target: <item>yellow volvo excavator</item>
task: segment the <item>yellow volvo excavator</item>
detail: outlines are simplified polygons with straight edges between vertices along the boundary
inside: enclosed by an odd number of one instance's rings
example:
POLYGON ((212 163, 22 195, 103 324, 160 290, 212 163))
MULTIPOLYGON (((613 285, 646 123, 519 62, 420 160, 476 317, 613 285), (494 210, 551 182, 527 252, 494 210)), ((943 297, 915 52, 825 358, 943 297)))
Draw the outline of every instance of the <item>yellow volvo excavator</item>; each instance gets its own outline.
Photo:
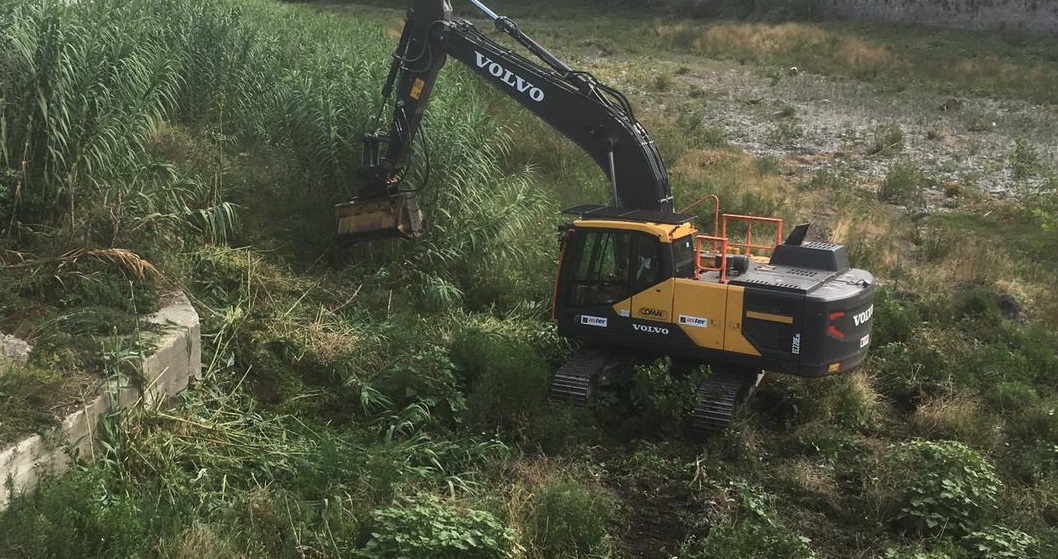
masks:
POLYGON ((487 37, 468 21, 454 18, 449 0, 413 0, 382 93, 393 108, 386 130, 378 127, 364 136, 364 176, 354 200, 336 207, 338 237, 354 241, 392 235, 415 237, 423 233, 425 221, 415 189, 405 189, 402 180, 437 76, 448 56, 456 59, 563 134, 587 153, 607 176, 613 189, 611 205, 582 205, 565 210, 573 219, 561 228, 561 253, 554 292, 553 313, 560 335, 579 341, 580 350, 553 376, 551 398, 586 404, 612 371, 635 361, 667 355, 681 363, 708 363, 713 374, 698 388, 698 403, 691 417, 692 428, 700 432, 726 428, 738 404, 750 395, 765 371, 811 377, 846 372, 862 363, 869 348, 872 322, 874 281, 870 272, 850 267, 846 249, 842 245, 804 241, 808 225, 798 225, 784 240, 781 221, 771 218, 717 214, 718 230, 703 236, 692 223, 693 216, 674 212, 667 172, 655 144, 635 117, 626 98, 588 73, 572 69, 520 30, 512 20, 496 14, 477 0, 468 1, 539 61, 529 59, 487 37), (769 233, 766 243, 752 239, 763 229, 769 233))

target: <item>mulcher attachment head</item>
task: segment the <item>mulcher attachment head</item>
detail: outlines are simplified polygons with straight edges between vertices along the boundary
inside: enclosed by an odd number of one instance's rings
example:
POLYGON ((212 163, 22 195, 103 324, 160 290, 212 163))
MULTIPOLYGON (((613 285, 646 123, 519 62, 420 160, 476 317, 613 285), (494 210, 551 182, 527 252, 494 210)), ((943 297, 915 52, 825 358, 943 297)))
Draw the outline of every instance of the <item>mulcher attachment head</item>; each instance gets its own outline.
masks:
POLYGON ((414 193, 401 193, 369 198, 359 198, 352 201, 336 205, 336 221, 337 227, 336 236, 339 241, 353 243, 382 238, 397 236, 405 238, 415 238, 422 234, 425 228, 425 222, 417 197, 414 193))

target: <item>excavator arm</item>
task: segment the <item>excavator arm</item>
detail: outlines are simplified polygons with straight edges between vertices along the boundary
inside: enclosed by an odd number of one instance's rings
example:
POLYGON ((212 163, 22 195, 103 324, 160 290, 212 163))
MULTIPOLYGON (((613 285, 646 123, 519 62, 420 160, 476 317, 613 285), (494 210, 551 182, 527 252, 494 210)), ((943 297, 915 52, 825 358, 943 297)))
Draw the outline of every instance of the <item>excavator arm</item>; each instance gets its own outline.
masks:
POLYGON ((580 147, 602 170, 612 183, 613 206, 630 209, 672 213, 672 198, 666 170, 656 145, 635 117, 625 97, 586 72, 575 71, 522 32, 512 20, 496 14, 476 0, 469 0, 501 30, 539 59, 539 63, 492 40, 468 21, 453 18, 449 0, 416 0, 410 9, 382 92, 384 100, 393 97, 392 116, 385 131, 380 126, 364 136, 363 180, 353 201, 337 206, 339 237, 354 240, 396 234, 411 238, 423 232, 424 221, 417 194, 420 187, 409 188, 402 183, 436 79, 448 56, 460 61, 483 79, 522 105, 580 147))

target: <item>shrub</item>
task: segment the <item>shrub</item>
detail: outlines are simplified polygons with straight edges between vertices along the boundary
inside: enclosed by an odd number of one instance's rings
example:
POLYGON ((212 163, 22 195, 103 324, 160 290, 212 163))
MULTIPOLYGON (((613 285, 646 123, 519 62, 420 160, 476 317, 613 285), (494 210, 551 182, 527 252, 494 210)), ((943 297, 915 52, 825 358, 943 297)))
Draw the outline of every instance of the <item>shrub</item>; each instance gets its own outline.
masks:
POLYGON ((474 328, 460 332, 452 345, 451 356, 459 371, 463 374, 468 388, 467 405, 471 421, 479 427, 492 429, 497 427, 515 429, 522 427, 528 417, 534 416, 542 408, 549 385, 551 367, 544 358, 537 354, 529 344, 507 338, 500 334, 474 328))
POLYGON ((918 533, 933 534, 945 532, 966 535, 978 529, 993 513, 996 499, 1001 483, 992 465, 976 451, 959 442, 951 441, 913 441, 895 446, 887 456, 889 483, 897 489, 897 504, 900 508, 894 519, 903 528, 918 533))
POLYGON ((910 408, 917 402, 927 396, 945 393, 951 390, 952 380, 944 354, 925 339, 916 336, 906 343, 896 342, 874 349, 869 357, 869 366, 875 374, 882 391, 900 405, 910 408))
POLYGON ((780 525, 756 520, 747 520, 739 523, 726 522, 711 527, 708 535, 703 541, 691 540, 684 543, 679 552, 678 559, 814 559, 816 555, 808 538, 792 533, 780 525))
POLYGON ((1034 387, 1023 382, 1015 381, 998 382, 991 390, 985 391, 985 397, 990 407, 1003 411, 1021 411, 1036 406, 1039 401, 1039 395, 1034 387))
POLYGON ((75 471, 36 492, 16 499, 0 517, 0 537, 4 542, 4 557, 41 557, 66 558, 147 556, 160 528, 170 526, 175 521, 174 512, 167 511, 153 498, 125 494, 124 488, 114 492, 109 492, 102 468, 91 467, 75 471))
POLYGON ((1026 141, 1020 138, 1015 141, 1015 148, 1010 157, 1013 177, 1019 181, 1027 179, 1037 175, 1042 171, 1042 165, 1038 151, 1033 145, 1026 141))
POLYGON ((480 559, 513 557, 514 532, 505 526, 490 512, 448 504, 433 496, 421 495, 412 500, 407 505, 395 504, 372 511, 370 515, 371 522, 370 539, 357 555, 365 559, 387 559, 405 557, 420 559, 452 559, 457 558, 480 559))
POLYGON ((542 488, 535 495, 536 507, 531 529, 531 539, 535 547, 546 557, 580 557, 603 551, 607 544, 606 526, 614 514, 615 505, 611 498, 574 481, 561 481, 542 488))
POLYGON ((704 539, 693 537, 684 542, 679 551, 678 559, 812 559, 816 557, 809 538, 796 534, 774 518, 769 495, 756 492, 742 483, 735 483, 738 493, 739 511, 744 517, 740 519, 728 518, 710 527, 708 535, 704 539))
POLYGON ((904 133, 901 127, 897 124, 881 125, 875 129, 873 134, 873 138, 867 149, 867 155, 875 155, 890 156, 898 154, 904 148, 904 133))
POLYGON ((950 555, 942 551, 925 551, 919 548, 916 547, 912 548, 905 548, 897 549, 891 548, 887 549, 885 553, 880 559, 951 559, 950 555))
POLYGON ((872 332, 873 342, 875 347, 895 342, 906 343, 910 340, 915 330, 923 321, 915 306, 899 299, 891 289, 883 287, 876 292, 874 304, 874 324, 872 332))
POLYGON ((443 348, 431 345, 426 345, 407 355, 395 356, 374 381, 376 388, 393 402, 398 409, 417 403, 425 406, 432 411, 432 416, 451 419, 457 422, 462 421, 466 408, 465 396, 460 390, 456 377, 453 363, 449 360, 443 348))
POLYGON ((801 138, 806 134, 799 118, 795 116, 783 118, 775 125, 768 138, 777 143, 789 143, 801 138))
POLYGON ((697 401, 697 387, 705 377, 705 371, 701 368, 697 367, 689 371, 673 371, 673 364, 669 358, 662 358, 651 363, 634 367, 634 375, 631 387, 631 398, 636 417, 625 416, 625 427, 634 431, 625 434, 634 436, 677 427, 681 420, 689 416, 697 401))
POLYGON ((982 531, 976 531, 967 535, 961 542, 976 559, 1024 559, 1034 556, 1033 551, 1038 545, 1037 539, 1023 532, 996 525, 982 531))
POLYGON ((891 166, 881 186, 879 193, 879 199, 886 202, 902 205, 911 205, 918 202, 921 198, 921 189, 925 181, 924 175, 920 167, 910 162, 898 162, 891 166))
POLYGON ((998 299, 995 291, 985 287, 975 286, 958 291, 953 302, 953 311, 956 318, 977 320, 982 319, 989 322, 996 323, 1000 322, 1001 318, 998 299))

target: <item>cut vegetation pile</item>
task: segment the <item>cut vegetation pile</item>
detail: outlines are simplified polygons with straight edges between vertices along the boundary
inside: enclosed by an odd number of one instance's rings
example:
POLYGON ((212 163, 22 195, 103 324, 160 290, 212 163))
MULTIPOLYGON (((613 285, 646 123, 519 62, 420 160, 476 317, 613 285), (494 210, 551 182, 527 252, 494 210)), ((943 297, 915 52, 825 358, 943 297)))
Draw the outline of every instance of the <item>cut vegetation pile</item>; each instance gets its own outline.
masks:
MULTIPOLYGON (((558 207, 569 202, 604 202, 608 186, 593 165, 535 119, 458 68, 445 70, 426 121, 430 169, 420 152, 406 180, 425 185, 432 229, 420 242, 331 247, 330 204, 347 198, 359 164, 359 137, 371 125, 402 10, 352 3, 327 12, 261 0, 0 1, 0 329, 34 344, 29 362, 0 377, 0 441, 53 424, 52 410, 137 359, 135 314, 155 306, 159 288, 176 286, 190 293, 203 320, 206 376, 170 410, 105 417, 101 458, 14 500, 0 518, 4 557, 354 557, 377 558, 588 557, 961 559, 1058 556, 1058 301, 1058 208, 1051 159, 1027 140, 997 157, 1029 186, 1005 200, 993 200, 973 184, 943 185, 905 155, 903 131, 890 127, 864 132, 863 156, 892 166, 884 183, 863 178, 855 165, 800 169, 796 160, 747 155, 682 100, 709 104, 712 93, 684 85, 699 63, 682 52, 690 37, 709 55, 745 58, 753 73, 755 57, 708 37, 749 37, 745 24, 710 22, 711 29, 619 12, 591 22, 599 36, 577 36, 591 12, 576 2, 555 3, 568 20, 521 21, 523 28, 546 27, 547 43, 629 93, 665 153, 682 204, 718 192, 728 211, 816 221, 818 234, 848 244, 854 263, 881 279, 871 359, 856 373, 814 381, 770 376, 752 405, 725 434, 703 442, 685 439, 680 428, 692 382, 669 378, 662 362, 636 371, 637 383, 612 392, 594 409, 552 407, 544 399, 551 371, 570 353, 548 320, 558 207), (644 52, 678 61, 668 74, 649 67, 644 52), (620 33, 638 28, 644 42, 631 46, 620 33)), ((777 115, 775 138, 794 145, 805 131, 793 110, 777 115)), ((1007 63, 1030 71, 1048 44, 1009 48, 1007 63)), ((853 75, 853 59, 814 71, 871 84, 887 74, 853 75)), ((783 53, 789 29, 760 25, 783 53)), ((884 41, 868 34, 863 53, 889 52, 884 41)), ((941 88, 926 75, 912 73, 908 87, 941 88)), ((712 228, 712 208, 699 208, 704 231, 712 228)), ((523 3, 497 2, 517 20, 523 3)), ((829 29, 799 24, 827 43, 829 29)))

